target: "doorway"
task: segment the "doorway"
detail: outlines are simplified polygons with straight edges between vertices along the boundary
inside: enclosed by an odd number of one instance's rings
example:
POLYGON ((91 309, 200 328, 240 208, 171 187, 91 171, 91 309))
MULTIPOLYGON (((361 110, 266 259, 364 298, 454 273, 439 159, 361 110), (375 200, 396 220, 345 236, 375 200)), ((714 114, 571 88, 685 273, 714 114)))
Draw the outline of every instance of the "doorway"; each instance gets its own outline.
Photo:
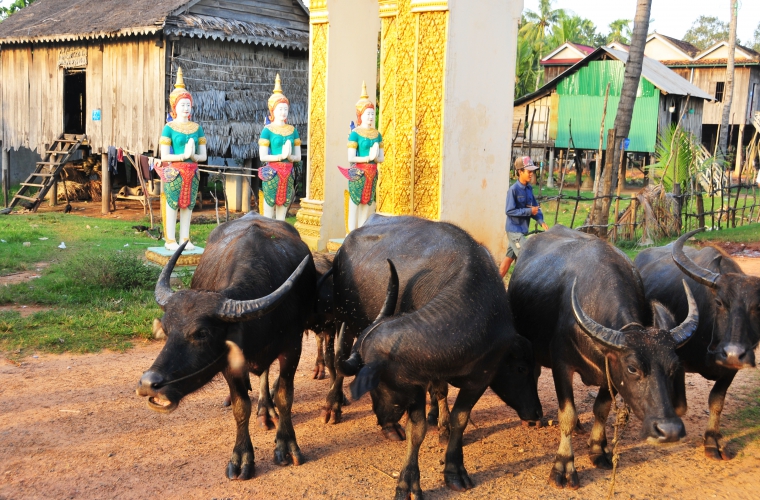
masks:
POLYGON ((63 83, 63 115, 64 133, 71 134, 85 134, 86 118, 86 74, 85 69, 65 69, 63 83))

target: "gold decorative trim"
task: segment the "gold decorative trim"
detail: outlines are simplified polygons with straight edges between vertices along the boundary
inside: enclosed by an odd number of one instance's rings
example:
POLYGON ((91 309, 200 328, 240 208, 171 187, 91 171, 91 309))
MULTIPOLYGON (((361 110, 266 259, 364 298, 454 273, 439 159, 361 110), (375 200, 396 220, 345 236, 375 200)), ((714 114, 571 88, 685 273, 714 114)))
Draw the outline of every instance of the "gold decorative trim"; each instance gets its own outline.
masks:
POLYGON ((328 23, 328 19, 327 0, 311 0, 309 7, 310 15, 310 21, 311 25, 328 23))
POLYGON ((397 68, 396 59, 397 45, 398 47, 397 32, 398 16, 389 16, 381 19, 381 48, 380 87, 382 109, 379 126, 384 140, 388 143, 388 148, 384 150, 384 159, 382 173, 379 177, 377 188, 377 210, 395 213, 395 193, 397 186, 395 180, 396 175, 395 154, 395 135, 396 113, 395 109, 396 93, 395 85, 397 68))
POLYGON ((198 140, 198 144, 201 145, 206 145, 207 143, 207 141, 205 137, 200 137, 198 140))
POLYGON ((358 149, 358 142, 354 141, 348 141, 347 149, 358 149))
POLYGON ((169 137, 162 136, 159 141, 159 144, 162 145, 168 146, 172 146, 172 139, 169 137))
MULTIPOLYGON (((197 266, 201 260, 202 254, 196 254, 184 255, 184 254, 179 257, 175 267, 192 266, 197 266)), ((162 266, 165 266, 171 258, 171 255, 161 255, 150 250, 146 250, 145 256, 147 260, 162 266)))
POLYGON ((327 75, 327 49, 329 34, 329 24, 317 24, 311 28, 310 51, 310 62, 311 66, 309 87, 308 168, 307 178, 308 198, 312 200, 324 200, 326 141, 326 97, 327 75))
POLYGON ((301 207, 297 213, 295 227, 311 251, 317 251, 321 234, 321 219, 323 212, 323 202, 319 200, 313 200, 301 199, 300 203, 301 207))
POLYGON ((278 135, 283 136, 288 136, 294 132, 295 128, 293 125, 286 124, 282 125, 269 124, 265 128, 278 135))
POLYGON ((270 141, 266 139, 259 139, 258 144, 260 146, 265 147, 269 147, 270 145, 270 141))
POLYGON ((411 0, 411 5, 410 5, 412 13, 418 13, 440 11, 448 11, 448 0, 411 0))
POLYGON ((356 127, 354 130, 359 136, 369 139, 374 139, 378 137, 379 132, 377 129, 373 128, 356 127))
POLYGON ((397 0, 379 0, 379 18, 394 17, 398 15, 398 5, 397 0))
POLYGON ((172 130, 188 135, 194 133, 199 129, 199 124, 195 122, 182 122, 172 121, 167 123, 172 130))
POLYGON ((294 147, 300 147, 301 145, 301 140, 302 139, 298 138, 294 140, 294 147))
POLYGON ((334 241, 330 240, 329 242, 328 240, 326 247, 327 251, 331 253, 336 253, 339 249, 343 245, 334 241))

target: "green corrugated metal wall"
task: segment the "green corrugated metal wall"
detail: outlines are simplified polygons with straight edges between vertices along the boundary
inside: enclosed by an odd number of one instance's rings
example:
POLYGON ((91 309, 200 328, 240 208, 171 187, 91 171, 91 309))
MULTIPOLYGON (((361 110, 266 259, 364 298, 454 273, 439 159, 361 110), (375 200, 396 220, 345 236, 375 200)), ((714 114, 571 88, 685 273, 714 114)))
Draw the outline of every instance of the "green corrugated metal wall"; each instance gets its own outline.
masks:
MULTIPOLYGON (((611 82, 605 125, 604 144, 606 148, 606 130, 613 127, 621 92, 625 68, 622 62, 614 60, 592 61, 578 71, 564 78, 558 83, 556 91, 559 96, 558 129, 555 147, 567 148, 569 140, 569 123, 572 118, 572 133, 575 147, 581 149, 598 149, 601 119, 607 82, 611 82)), ((658 121, 660 91, 646 79, 642 78, 638 90, 629 136, 630 142, 629 151, 653 152, 655 147, 658 121)))

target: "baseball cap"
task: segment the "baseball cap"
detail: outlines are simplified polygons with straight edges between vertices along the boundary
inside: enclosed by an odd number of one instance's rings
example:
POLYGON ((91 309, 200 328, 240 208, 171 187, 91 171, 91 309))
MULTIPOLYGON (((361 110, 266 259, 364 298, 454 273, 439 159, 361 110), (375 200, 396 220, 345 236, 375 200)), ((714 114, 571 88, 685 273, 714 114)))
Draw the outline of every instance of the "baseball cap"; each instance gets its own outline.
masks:
POLYGON ((529 171, 533 171, 538 170, 539 167, 535 166, 529 156, 525 156, 521 157, 515 158, 514 167, 517 171, 518 170, 524 169, 529 171))

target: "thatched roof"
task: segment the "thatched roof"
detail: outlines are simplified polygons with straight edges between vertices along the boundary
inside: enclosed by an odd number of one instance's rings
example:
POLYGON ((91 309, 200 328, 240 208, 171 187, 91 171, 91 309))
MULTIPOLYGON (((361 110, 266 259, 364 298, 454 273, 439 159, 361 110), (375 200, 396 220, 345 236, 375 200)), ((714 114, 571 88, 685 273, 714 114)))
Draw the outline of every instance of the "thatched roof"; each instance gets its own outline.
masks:
MULTIPOLYGON (((57 42, 78 40, 112 38, 139 35, 152 35, 163 31, 172 34, 201 38, 208 38, 276 46, 302 50, 308 50, 308 31, 272 26, 264 16, 261 23, 190 14, 188 10, 199 0, 38 0, 0 23, 0 44, 57 42)), ((302 3, 298 0, 298 4, 305 9, 302 3)))

